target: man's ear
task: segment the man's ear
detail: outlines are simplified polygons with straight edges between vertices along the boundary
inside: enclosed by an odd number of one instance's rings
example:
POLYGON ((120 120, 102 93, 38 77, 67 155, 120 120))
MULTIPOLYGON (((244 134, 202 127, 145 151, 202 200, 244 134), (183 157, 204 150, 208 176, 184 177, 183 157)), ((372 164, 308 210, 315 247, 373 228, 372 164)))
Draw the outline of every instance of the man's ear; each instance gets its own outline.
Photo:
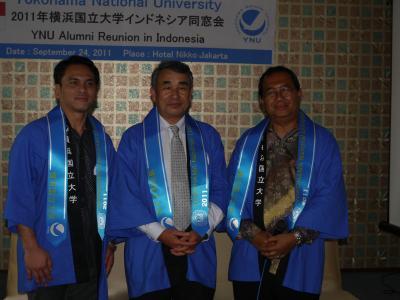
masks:
POLYGON ((298 97, 300 98, 300 102, 301 101, 303 97, 303 93, 301 88, 300 88, 297 93, 298 93, 298 97))
POLYGON ((54 95, 55 99, 60 99, 61 93, 61 85, 59 84, 55 84, 54 91, 54 95))
POLYGON ((155 89, 151 87, 150 90, 150 98, 153 104, 155 104, 156 94, 156 93, 155 89))
POLYGON ((261 111, 265 116, 266 114, 266 112, 263 99, 261 98, 259 98, 258 101, 259 107, 261 111))

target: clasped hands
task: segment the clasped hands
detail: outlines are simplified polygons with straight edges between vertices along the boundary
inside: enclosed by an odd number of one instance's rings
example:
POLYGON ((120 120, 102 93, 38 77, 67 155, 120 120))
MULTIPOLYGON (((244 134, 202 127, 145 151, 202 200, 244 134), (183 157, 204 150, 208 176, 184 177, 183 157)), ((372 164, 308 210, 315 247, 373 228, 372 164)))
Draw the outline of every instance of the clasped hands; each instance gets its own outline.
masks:
POLYGON ((260 231, 253 237, 252 243, 262 255, 270 259, 279 259, 285 257, 296 245, 296 239, 293 233, 286 233, 278 234, 273 236, 265 231, 260 231))
POLYGON ((170 253, 176 256, 181 256, 194 253, 196 245, 201 242, 201 238, 199 234, 194 231, 193 230, 189 232, 181 231, 171 228, 167 228, 169 229, 164 230, 158 238, 158 240, 170 248, 170 253))

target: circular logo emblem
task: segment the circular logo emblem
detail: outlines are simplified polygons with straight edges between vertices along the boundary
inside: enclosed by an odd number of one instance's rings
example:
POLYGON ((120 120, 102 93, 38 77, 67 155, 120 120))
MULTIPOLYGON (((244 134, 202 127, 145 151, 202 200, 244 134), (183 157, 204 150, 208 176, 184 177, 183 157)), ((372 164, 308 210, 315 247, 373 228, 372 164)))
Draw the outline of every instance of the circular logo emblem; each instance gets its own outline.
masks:
POLYGON ((52 235, 56 237, 59 236, 64 233, 65 230, 64 225, 57 222, 51 224, 49 230, 52 235))
POLYGON ((99 229, 103 229, 105 228, 105 224, 106 220, 105 214, 101 213, 100 213, 97 218, 98 220, 98 225, 99 229))
POLYGON ((207 218, 207 214, 205 211, 199 210, 194 210, 192 214, 192 223, 197 225, 198 226, 203 226, 207 225, 208 220, 207 218))
POLYGON ((238 219, 234 218, 231 218, 229 222, 229 226, 232 231, 234 231, 239 228, 239 223, 238 219))
POLYGON ((239 11, 236 17, 236 26, 239 33, 245 36, 250 37, 257 37, 267 32, 269 27, 268 20, 268 16, 266 12, 261 8, 254 6, 249 6, 239 11))
POLYGON ((168 228, 173 226, 173 221, 172 219, 168 217, 164 217, 163 219, 162 217, 161 224, 162 226, 168 228))

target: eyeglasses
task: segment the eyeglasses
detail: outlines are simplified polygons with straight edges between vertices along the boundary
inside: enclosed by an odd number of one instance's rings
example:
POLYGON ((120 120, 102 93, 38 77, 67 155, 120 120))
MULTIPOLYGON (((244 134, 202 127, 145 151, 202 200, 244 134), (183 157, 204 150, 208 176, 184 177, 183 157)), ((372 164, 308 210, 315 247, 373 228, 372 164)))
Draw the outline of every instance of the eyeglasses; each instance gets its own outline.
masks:
POLYGON ((265 94, 266 99, 270 100, 274 100, 278 97, 278 93, 281 97, 286 98, 290 97, 292 92, 295 89, 287 86, 282 86, 276 89, 269 89, 265 94))

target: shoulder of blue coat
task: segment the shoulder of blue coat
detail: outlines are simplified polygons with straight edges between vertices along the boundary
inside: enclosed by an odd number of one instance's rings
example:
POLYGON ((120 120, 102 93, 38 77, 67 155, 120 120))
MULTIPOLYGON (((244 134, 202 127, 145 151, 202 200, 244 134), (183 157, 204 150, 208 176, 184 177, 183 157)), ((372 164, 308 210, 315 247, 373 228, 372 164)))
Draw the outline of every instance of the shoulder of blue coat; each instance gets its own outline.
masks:
POLYGON ((308 121, 312 122, 315 126, 316 134, 318 139, 322 139, 326 142, 332 141, 330 142, 336 142, 336 140, 333 134, 328 129, 317 123, 309 116, 305 113, 301 111, 301 113, 303 113, 308 121))
POLYGON ((109 145, 111 144, 114 147, 111 136, 108 134, 105 127, 95 116, 91 115, 90 118, 92 118, 93 121, 103 127, 104 129, 106 140, 109 145))
POLYGON ((25 125, 20 131, 17 136, 17 139, 24 138, 30 139, 34 140, 39 138, 43 135, 47 136, 48 130, 48 125, 46 116, 44 116, 25 125))
POLYGON ((222 142, 220 134, 213 126, 209 124, 192 118, 195 121, 199 128, 202 133, 204 139, 211 139, 215 142, 222 142))
POLYGON ((218 131, 211 125, 202 121, 192 118, 192 120, 194 120, 201 129, 202 130, 209 132, 216 133, 218 133, 218 131))
POLYGON ((321 125, 314 123, 315 125, 317 138, 321 139, 325 142, 329 142, 336 143, 336 139, 331 131, 321 125))
POLYGON ((141 122, 134 125, 133 125, 126 130, 123 134, 123 136, 139 135, 137 134, 139 134, 143 136, 143 122, 141 122))
POLYGON ((22 153, 26 153, 30 155, 34 153, 40 157, 45 158, 47 154, 47 149, 49 140, 48 135, 48 128, 46 116, 41 118, 36 120, 29 123, 20 130, 15 139, 12 146, 11 153, 18 156, 22 153))
POLYGON ((143 145, 144 137, 144 133, 143 131, 144 127, 143 123, 138 123, 128 128, 122 135, 121 140, 118 147, 118 151, 122 146, 122 148, 131 147, 135 147, 143 145))
POLYGON ((265 124, 270 121, 269 120, 268 118, 264 118, 264 119, 259 122, 259 123, 254 126, 247 129, 241 134, 237 142, 237 145, 242 143, 243 141, 246 137, 252 131, 263 127, 267 125, 265 124))

